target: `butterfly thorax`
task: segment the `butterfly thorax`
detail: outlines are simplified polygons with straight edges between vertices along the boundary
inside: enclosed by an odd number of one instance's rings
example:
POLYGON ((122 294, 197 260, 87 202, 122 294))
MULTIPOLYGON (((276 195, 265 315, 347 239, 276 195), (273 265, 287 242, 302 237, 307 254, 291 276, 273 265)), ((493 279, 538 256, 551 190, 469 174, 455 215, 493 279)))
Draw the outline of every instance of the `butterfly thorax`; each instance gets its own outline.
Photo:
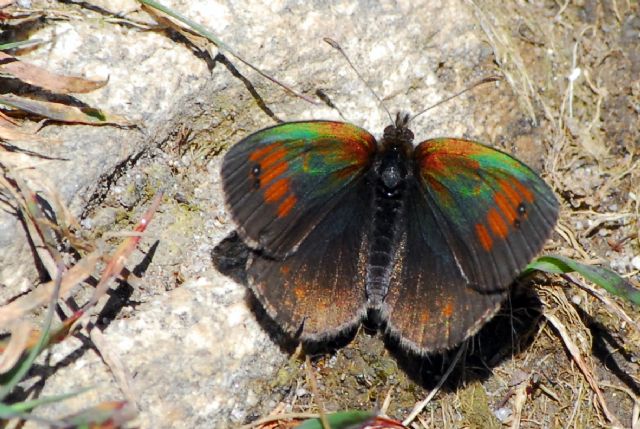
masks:
POLYGON ((389 289, 389 284, 395 262, 399 239, 398 227, 404 208, 404 201, 407 185, 407 180, 412 174, 413 133, 407 128, 396 124, 390 126, 385 129, 379 152, 374 165, 372 181, 375 189, 373 198, 375 210, 371 228, 366 279, 366 292, 369 308, 378 309, 384 301, 389 289))

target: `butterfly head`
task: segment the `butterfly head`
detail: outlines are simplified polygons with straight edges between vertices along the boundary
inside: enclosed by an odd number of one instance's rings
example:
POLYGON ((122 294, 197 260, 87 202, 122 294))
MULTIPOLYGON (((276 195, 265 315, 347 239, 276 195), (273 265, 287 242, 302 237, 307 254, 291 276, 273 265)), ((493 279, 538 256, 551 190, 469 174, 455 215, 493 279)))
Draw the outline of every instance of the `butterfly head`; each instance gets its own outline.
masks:
POLYGON ((411 151, 413 147, 414 134, 408 127, 410 117, 408 113, 404 112, 398 112, 394 124, 387 126, 384 130, 383 135, 382 146, 385 148, 402 148, 407 154, 411 151))

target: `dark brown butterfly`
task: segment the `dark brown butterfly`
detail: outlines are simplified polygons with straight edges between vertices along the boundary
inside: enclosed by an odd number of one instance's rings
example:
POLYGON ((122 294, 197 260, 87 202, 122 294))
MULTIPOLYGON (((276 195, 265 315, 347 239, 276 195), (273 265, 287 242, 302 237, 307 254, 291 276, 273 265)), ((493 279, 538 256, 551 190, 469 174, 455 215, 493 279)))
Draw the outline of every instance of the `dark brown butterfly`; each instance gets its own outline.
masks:
POLYGON ((413 147, 413 133, 407 128, 408 116, 399 115, 394 125, 387 127, 380 142, 363 129, 347 123, 323 121, 285 123, 253 133, 232 147, 225 156, 222 168, 223 186, 229 210, 245 242, 256 251, 247 266, 250 287, 271 317, 288 332, 305 340, 324 341, 357 327, 366 316, 374 320, 404 346, 419 354, 451 348, 478 330, 497 311, 515 277, 540 250, 557 222, 558 204, 551 189, 531 169, 510 155, 475 142, 452 138, 430 139, 413 147))

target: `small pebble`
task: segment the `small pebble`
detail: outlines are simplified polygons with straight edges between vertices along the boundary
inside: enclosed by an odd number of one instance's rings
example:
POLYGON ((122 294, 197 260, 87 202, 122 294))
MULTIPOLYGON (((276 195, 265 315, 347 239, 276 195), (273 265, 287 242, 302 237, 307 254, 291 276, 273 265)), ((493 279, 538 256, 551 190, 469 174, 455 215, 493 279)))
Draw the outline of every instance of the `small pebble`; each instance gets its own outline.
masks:
POLYGON ((636 270, 640 270, 640 255, 636 255, 631 261, 631 263, 632 267, 636 270))
POLYGON ((499 421, 504 423, 511 415, 512 414, 510 409, 505 407, 501 407, 494 411, 494 414, 499 421))

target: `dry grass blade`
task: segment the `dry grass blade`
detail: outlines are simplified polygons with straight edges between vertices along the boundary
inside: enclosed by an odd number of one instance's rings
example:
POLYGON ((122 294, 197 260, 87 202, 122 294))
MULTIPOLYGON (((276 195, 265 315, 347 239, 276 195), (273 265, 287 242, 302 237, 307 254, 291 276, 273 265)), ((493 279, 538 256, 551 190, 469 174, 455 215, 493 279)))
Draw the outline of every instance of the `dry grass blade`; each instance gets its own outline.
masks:
POLYGON ((294 90, 290 87, 279 81, 252 64, 246 60, 217 37, 209 30, 205 27, 189 19, 175 11, 168 8, 153 0, 137 0, 142 4, 144 9, 153 15, 158 16, 160 12, 166 14, 172 18, 180 22, 180 24, 171 22, 171 27, 178 29, 182 33, 182 28, 192 31, 201 36, 205 37, 217 46, 219 50, 229 53, 241 62, 249 67, 266 79, 281 87, 291 94, 308 102, 317 105, 319 102, 305 95, 294 90), (185 28, 182 24, 186 24, 185 28))
POLYGON ((619 306, 611 300, 600 291, 569 274, 564 274, 563 277, 577 286, 590 294, 602 302, 608 309, 630 325, 640 334, 640 324, 634 320, 619 306))
POLYGON ((46 89, 54 92, 66 94, 71 93, 86 93, 103 87, 109 81, 95 81, 77 77, 71 77, 52 73, 38 66, 22 61, 17 58, 7 54, 0 52, 0 72, 10 75, 26 83, 46 89))
POLYGON ((514 410, 512 418, 511 429, 519 429, 522 417, 522 413, 527 397, 527 390, 528 380, 520 384, 517 388, 515 393, 514 406, 514 410))
POLYGON ((92 307, 98 301, 101 296, 105 294, 109 287, 109 281, 121 272, 124 267, 124 264, 130 255, 136 248, 146 228, 151 221, 156 211, 162 200, 163 193, 159 192, 156 196, 138 224, 134 229, 134 235, 123 241, 114 253, 102 275, 98 284, 90 301, 86 304, 85 308, 92 307))
POLYGON ((1 111, 0 112, 0 125, 10 127, 17 127, 18 123, 13 119, 5 114, 1 111))
POLYGON ((89 332, 90 337, 104 361, 111 371, 128 401, 137 406, 138 402, 137 397, 132 387, 132 378, 130 373, 118 356, 113 353, 101 331, 97 329, 89 322, 90 310, 107 291, 111 280, 121 272, 127 259, 136 248, 142 237, 142 233, 146 230, 162 200, 163 193, 159 192, 155 197, 137 225, 134 229, 135 234, 129 237, 116 249, 103 273, 91 299, 83 308, 87 311, 77 323, 83 325, 89 332))
POLYGON ((415 405, 408 417, 403 420, 402 424, 406 426, 410 425, 416 417, 427 405, 433 398, 444 384, 451 373, 464 352, 466 351, 468 343, 465 342, 459 349, 450 365, 439 381, 435 387, 427 396, 424 400, 415 405))
POLYGON ((137 408, 139 408, 138 403, 138 398, 132 386, 132 380, 131 373, 118 356, 112 352, 113 348, 109 347, 108 343, 102 333, 99 329, 90 329, 90 337, 93 343, 99 352, 101 357, 109 368, 121 389, 127 400, 137 408))
POLYGON ((128 127, 136 125, 135 124, 120 116, 108 113, 99 109, 87 107, 80 108, 59 103, 31 99, 17 96, 13 94, 0 95, 0 104, 2 104, 47 118, 58 121, 70 123, 78 123, 92 125, 116 125, 128 127))
POLYGON ((596 395, 598 402, 603 413, 609 422, 615 427, 622 428, 622 426, 616 416, 612 414, 608 407, 603 394, 600 388, 593 372, 583 358, 579 348, 573 341, 566 328, 562 322, 557 317, 544 311, 544 316, 556 330, 559 334, 571 356, 578 366, 585 378, 596 395))
POLYGON ((8 141, 25 141, 48 142, 59 142, 59 140, 50 139, 42 137, 32 133, 23 131, 15 126, 7 126, 5 121, 5 124, 0 124, 0 139, 8 141))
MULTIPOLYGON (((50 300, 55 288, 55 282, 51 281, 40 286, 30 293, 19 298, 4 306, 0 307, 0 329, 4 329, 11 322, 25 316, 30 311, 42 305, 50 300)), ((71 268, 66 271, 61 281, 60 296, 64 298, 69 295, 75 286, 77 286, 84 280, 91 275, 95 267, 101 256, 101 252, 96 251, 91 254, 87 255, 71 268)))
POLYGON ((35 194, 26 184, 21 178, 7 178, 8 174, 4 171, 5 175, 0 176, 0 189, 4 188, 14 199, 17 203, 17 209, 22 215, 22 217, 27 227, 27 231, 35 249, 44 267, 52 278, 56 275, 56 263, 62 259, 57 250, 56 246, 49 242, 52 238, 50 224, 46 219, 37 203, 35 194))
POLYGON ((311 361, 308 355, 305 358, 305 370, 309 384, 311 388, 313 394, 316 399, 316 404, 319 410, 321 424, 324 429, 331 429, 325 412, 324 405, 321 400, 318 390, 317 382, 311 366, 311 361))
POLYGON ((0 357, 0 374, 3 374, 12 369, 24 352, 27 346, 31 329, 30 322, 22 321, 15 324, 14 325, 11 330, 11 336, 5 348, 1 343, 0 346, 0 353, 3 353, 0 357))

